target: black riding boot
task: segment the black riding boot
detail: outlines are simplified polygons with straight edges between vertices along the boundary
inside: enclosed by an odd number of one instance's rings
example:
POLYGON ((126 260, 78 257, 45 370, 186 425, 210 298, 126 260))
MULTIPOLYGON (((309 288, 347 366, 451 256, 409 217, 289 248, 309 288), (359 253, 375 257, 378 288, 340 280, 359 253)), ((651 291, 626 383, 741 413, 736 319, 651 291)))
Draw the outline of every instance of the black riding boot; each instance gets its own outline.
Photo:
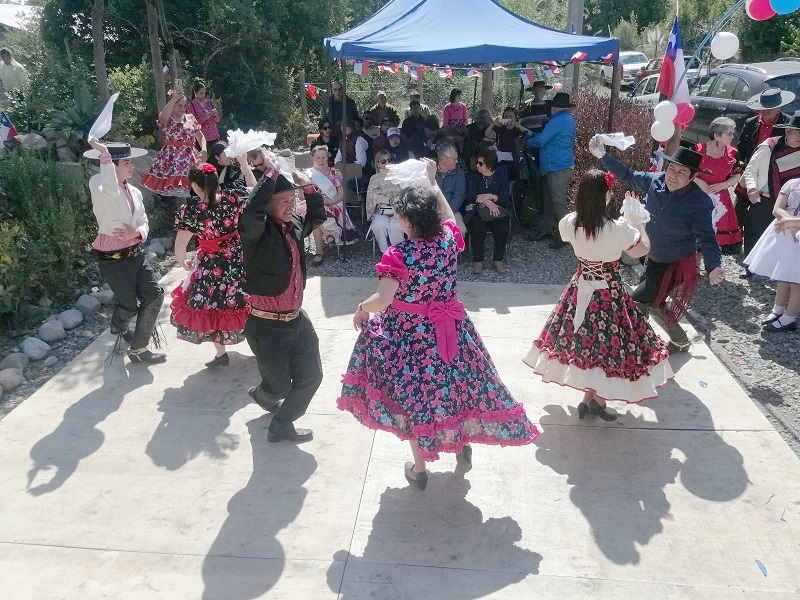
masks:
POLYGON ((662 308, 651 308, 650 312, 657 324, 664 329, 669 337, 668 349, 672 352, 688 352, 691 342, 682 327, 678 323, 670 324, 666 311, 662 308))
POLYGON ((166 361, 166 355, 162 353, 153 353, 148 350, 148 346, 151 336, 157 349, 160 345, 160 339, 156 331, 158 317, 164 298, 163 290, 160 295, 147 304, 140 305, 136 324, 131 342, 131 349, 128 353, 129 359, 133 362, 159 363, 166 361))

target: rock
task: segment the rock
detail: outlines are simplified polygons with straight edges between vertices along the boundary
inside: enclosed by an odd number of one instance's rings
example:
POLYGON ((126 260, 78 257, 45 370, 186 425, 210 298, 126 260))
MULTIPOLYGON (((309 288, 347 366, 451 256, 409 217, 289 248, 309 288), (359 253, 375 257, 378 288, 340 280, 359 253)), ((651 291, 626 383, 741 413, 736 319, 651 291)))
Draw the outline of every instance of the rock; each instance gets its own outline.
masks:
POLYGON ((93 297, 90 295, 82 295, 75 304, 76 308, 85 316, 93 315, 100 307, 101 303, 98 299, 93 297))
POLYGON ((50 308, 52 305, 53 303, 54 302, 45 296, 38 301, 38 305, 41 307, 46 308, 50 308))
POLYGON ((149 252, 155 253, 158 257, 163 257, 166 253, 165 248, 159 239, 154 239, 150 244, 147 249, 148 253, 149 252))
POLYGON ((81 336, 88 338, 94 338, 95 336, 94 332, 93 332, 89 330, 85 330, 80 333, 81 336))
POLYGON ((78 326, 83 320, 83 314, 80 310, 73 308, 64 311, 57 316, 58 320, 63 324, 65 330, 70 330, 78 326))
POLYGON ((111 289, 105 289, 92 293, 91 296, 98 300, 102 305, 108 305, 114 303, 115 298, 114 293, 111 289))
POLYGON ((34 361, 43 359, 49 352, 51 348, 48 344, 37 338, 33 337, 24 339, 21 345, 23 352, 27 355, 29 359, 34 361))
POLYGON ((101 287, 102 290, 107 290, 111 289, 111 288, 110 284, 106 283, 103 283, 101 287))
POLYGON ((279 151, 278 150, 278 155, 282 157, 287 158, 292 157, 293 155, 292 151, 288 149, 284 149, 279 151))
POLYGON ((47 358, 42 362, 42 367, 50 367, 56 365, 58 362, 58 358, 54 356, 51 356, 47 358))
POLYGON ((166 237, 164 238, 160 238, 160 241, 163 247, 168 251, 173 249, 174 245, 174 239, 171 237, 166 237))
POLYGON ((15 352, 4 358, 0 364, 0 370, 3 370, 11 368, 15 368, 20 369, 23 373, 28 369, 29 359, 26 354, 19 352, 15 352))
POLYGON ((5 391, 9 391, 20 385, 24 379, 22 370, 15 368, 11 368, 0 371, 0 386, 5 391))
POLYGON ((66 333, 62 322, 58 320, 47 321, 39 327, 38 334, 39 339, 45 342, 50 343, 60 340, 66 337, 66 333))
POLYGON ((158 255, 152 252, 147 252, 146 254, 146 258, 151 265, 155 263, 155 262, 158 258, 158 255))

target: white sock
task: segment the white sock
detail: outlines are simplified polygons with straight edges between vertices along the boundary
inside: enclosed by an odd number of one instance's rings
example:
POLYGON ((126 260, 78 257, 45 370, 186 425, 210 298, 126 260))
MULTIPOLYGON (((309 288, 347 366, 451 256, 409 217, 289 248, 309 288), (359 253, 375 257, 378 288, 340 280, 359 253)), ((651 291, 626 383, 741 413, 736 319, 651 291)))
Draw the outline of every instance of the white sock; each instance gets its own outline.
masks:
POLYGON ((773 307, 770 314, 773 315, 779 316, 783 315, 786 309, 786 306, 781 306, 776 304, 773 307))
POLYGON ((797 316, 789 316, 784 313, 780 318, 772 323, 772 327, 779 328, 787 326, 796 321, 797 316))

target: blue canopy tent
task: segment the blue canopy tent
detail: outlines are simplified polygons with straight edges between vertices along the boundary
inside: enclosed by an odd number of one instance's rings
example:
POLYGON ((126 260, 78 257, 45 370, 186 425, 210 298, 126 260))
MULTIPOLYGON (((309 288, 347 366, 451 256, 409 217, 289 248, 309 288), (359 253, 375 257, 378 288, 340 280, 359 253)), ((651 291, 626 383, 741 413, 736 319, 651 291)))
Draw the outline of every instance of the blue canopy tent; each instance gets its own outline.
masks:
POLYGON ((461 64, 570 61, 576 52, 586 52, 585 61, 598 61, 612 53, 619 53, 619 39, 576 35, 544 27, 516 15, 492 0, 392 0, 370 18, 349 31, 324 40, 327 55, 333 59, 360 59, 390 61, 409 61, 427 64, 461 64))

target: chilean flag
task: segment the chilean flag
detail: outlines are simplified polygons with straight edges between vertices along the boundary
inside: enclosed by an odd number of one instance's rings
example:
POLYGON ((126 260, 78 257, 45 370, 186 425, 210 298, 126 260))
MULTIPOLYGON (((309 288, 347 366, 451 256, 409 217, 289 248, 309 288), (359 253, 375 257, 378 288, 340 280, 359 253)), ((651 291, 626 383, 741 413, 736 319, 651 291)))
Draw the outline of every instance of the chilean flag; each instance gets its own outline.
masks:
POLYGON ((582 61, 586 58, 587 54, 586 52, 577 51, 571 58, 571 62, 578 62, 582 61))
POLYGON ((691 104, 687 78, 684 77, 680 85, 676 88, 676 84, 683 74, 685 67, 682 42, 679 30, 678 19, 676 15, 660 71, 657 87, 657 91, 676 104, 679 112, 673 122, 685 125, 693 119, 695 112, 694 108, 691 104))
POLYGON ((551 77, 554 75, 558 75, 560 74, 560 70, 557 63, 553 61, 544 61, 543 63, 548 70, 548 67, 551 73, 551 77))
POLYGON ((472 69, 468 69, 466 75, 467 78, 476 77, 480 76, 481 72, 477 69, 473 68, 472 69))
POLYGON ((316 91, 317 89, 315 85, 311 84, 305 83, 304 86, 309 96, 312 100, 316 100, 317 99, 316 95, 316 91))
POLYGON ((532 69, 526 68, 519 71, 520 75, 523 85, 527 87, 532 86, 535 80, 532 69))
POLYGON ((14 138, 18 133, 14 126, 5 112, 0 112, 0 144, 14 138))
POLYGON ((614 60, 616 57, 616 52, 613 52, 601 57, 601 61, 602 63, 607 65, 612 64, 614 60))
POLYGON ((355 61, 353 71, 356 74, 362 77, 368 76, 369 70, 369 66, 370 62, 366 60, 364 61, 355 61))
POLYGON ((436 69, 438 73, 440 78, 446 79, 450 79, 453 77, 452 70, 450 67, 437 67, 437 69, 436 69))
POLYGON ((397 75, 398 71, 398 67, 397 63, 385 64, 387 63, 381 63, 378 67, 379 72, 383 73, 384 72, 388 72, 397 75))
POLYGON ((422 81, 426 67, 423 65, 410 65, 408 73, 412 79, 416 79, 418 81, 422 81))

